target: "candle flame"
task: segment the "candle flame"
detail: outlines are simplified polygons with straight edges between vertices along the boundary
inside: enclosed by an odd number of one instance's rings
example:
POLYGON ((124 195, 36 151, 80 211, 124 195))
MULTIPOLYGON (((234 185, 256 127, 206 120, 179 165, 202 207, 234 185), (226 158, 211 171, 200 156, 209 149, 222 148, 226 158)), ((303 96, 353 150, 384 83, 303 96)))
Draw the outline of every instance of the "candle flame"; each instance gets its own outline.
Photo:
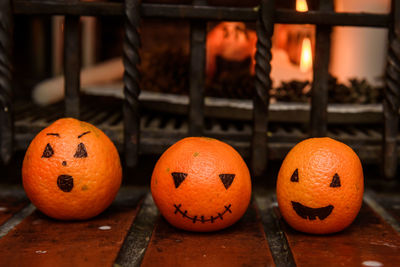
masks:
POLYGON ((303 39, 301 52, 300 67, 301 72, 308 72, 311 68, 313 63, 311 46, 311 42, 310 38, 307 37, 303 39))
POLYGON ((306 0, 296 0, 296 11, 301 12, 306 12, 308 11, 308 7, 307 2, 306 0))

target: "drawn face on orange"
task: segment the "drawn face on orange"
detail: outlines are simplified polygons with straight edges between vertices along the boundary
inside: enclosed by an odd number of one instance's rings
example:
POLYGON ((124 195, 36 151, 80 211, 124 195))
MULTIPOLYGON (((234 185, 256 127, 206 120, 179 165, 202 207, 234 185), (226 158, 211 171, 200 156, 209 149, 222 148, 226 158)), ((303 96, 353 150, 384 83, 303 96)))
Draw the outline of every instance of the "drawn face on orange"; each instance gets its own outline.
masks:
POLYGON ((88 218, 97 214, 103 210, 112 202, 121 184, 122 170, 117 149, 109 138, 99 129, 91 124, 70 118, 64 118, 56 121, 40 132, 32 141, 26 152, 23 164, 22 173, 24 189, 30 199, 41 211, 54 218, 63 219, 81 219, 88 218))
MULTIPOLYGON (((74 177, 68 174, 64 173, 57 176, 57 185, 60 190, 67 193, 73 189, 74 185, 74 177)), ((84 136, 91 133, 91 131, 86 131, 76 136, 78 142, 75 152, 72 156, 76 159, 82 159, 88 157, 88 153, 85 145, 82 141, 84 136)), ((52 145, 50 144, 53 143, 49 140, 49 143, 47 143, 45 148, 41 157, 45 160, 53 157, 55 153, 52 145)), ((61 135, 58 133, 51 133, 49 131, 45 136, 53 137, 48 139, 56 139, 57 140, 52 140, 54 144, 58 142, 57 138, 61 138, 61 135)), ((63 160, 60 164, 64 167, 68 167, 68 160, 63 160)), ((71 155, 63 155, 64 159, 68 159, 71 158, 71 155)), ((69 172, 67 168, 65 168, 65 172, 69 172)))
MULTIPOLYGON (((293 209, 297 214, 297 215, 306 220, 314 220, 318 219, 323 220, 325 219, 331 214, 334 207, 332 204, 327 205, 323 207, 312 208, 302 204, 301 202, 291 201, 291 202, 293 209)), ((336 188, 341 186, 339 174, 335 173, 329 186, 333 188, 336 188)), ((291 177, 290 181, 294 183, 298 183, 299 181, 299 173, 297 168, 293 173, 291 177)))
POLYGON ((278 175, 277 186, 277 198, 280 210, 285 220, 294 228, 301 231, 311 233, 331 233, 339 231, 348 226, 355 218, 361 206, 363 193, 363 173, 361 163, 354 151, 345 144, 329 138, 311 138, 297 144, 285 157, 278 175))
MULTIPOLYGON (((226 204, 221 207, 221 211, 210 215, 206 215, 190 214, 181 203, 177 204, 174 204, 175 210, 173 214, 182 215, 182 217, 191 221, 195 224, 196 222, 205 223, 214 223, 218 220, 223 220, 225 215, 229 215, 229 213, 232 213, 231 207, 232 205, 227 198, 226 204)), ((235 177, 235 174, 218 174, 219 178, 227 191, 232 184, 235 177)), ((175 184, 175 188, 178 188, 183 181, 185 180, 188 175, 187 173, 173 172, 171 174, 175 184)))
POLYGON ((175 144, 163 154, 157 163, 153 173, 151 185, 153 197, 162 214, 174 226, 188 230, 199 231, 211 231, 221 229, 230 225, 237 221, 246 210, 249 203, 251 192, 251 183, 248 169, 240 155, 230 146, 214 139, 198 138, 186 138, 175 144))

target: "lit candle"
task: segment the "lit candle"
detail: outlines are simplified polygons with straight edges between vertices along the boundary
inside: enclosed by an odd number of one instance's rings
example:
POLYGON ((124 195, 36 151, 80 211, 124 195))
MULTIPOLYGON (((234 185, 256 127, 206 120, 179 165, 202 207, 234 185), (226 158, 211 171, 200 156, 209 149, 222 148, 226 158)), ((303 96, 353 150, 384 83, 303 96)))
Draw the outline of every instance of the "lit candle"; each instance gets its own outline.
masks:
POLYGON ((307 12, 308 10, 308 6, 306 0, 297 0, 296 3, 296 11, 301 12, 307 12))
MULTIPOLYGON (((276 25, 275 47, 272 50, 273 57, 271 63, 272 68, 271 71, 271 76, 274 83, 274 87, 280 87, 283 81, 297 80, 298 81, 310 81, 312 77, 312 66, 313 62, 312 55, 312 43, 311 39, 314 35, 314 27, 310 25, 276 25)), ((296 11, 301 12, 308 12, 308 6, 306 0, 296 0, 296 11)))
POLYGON ((311 40, 307 37, 303 39, 302 46, 300 64, 300 70, 303 72, 307 72, 311 70, 313 61, 312 60, 311 40))

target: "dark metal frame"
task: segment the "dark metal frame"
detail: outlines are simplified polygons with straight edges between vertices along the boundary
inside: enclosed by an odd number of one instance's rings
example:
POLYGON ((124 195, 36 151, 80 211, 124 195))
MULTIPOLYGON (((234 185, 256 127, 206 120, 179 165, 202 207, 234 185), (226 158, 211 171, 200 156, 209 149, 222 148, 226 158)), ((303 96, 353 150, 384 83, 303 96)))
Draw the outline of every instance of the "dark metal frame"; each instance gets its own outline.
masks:
POLYGON ((320 0, 319 10, 302 13, 291 10, 281 10, 275 8, 274 0, 261 0, 260 7, 254 8, 220 7, 208 6, 205 0, 194 0, 192 5, 153 4, 141 4, 139 0, 126 0, 125 4, 101 2, 83 2, 60 0, 5 0, 0 3, 0 97, 1 109, 0 154, 3 162, 8 162, 13 152, 13 123, 11 109, 11 58, 10 60, 12 25, 12 14, 33 14, 66 15, 65 62, 66 77, 65 110, 68 116, 79 117, 79 89, 80 49, 78 44, 79 36, 79 16, 119 16, 124 15, 126 19, 124 51, 124 63, 125 69, 124 82, 125 86, 124 119, 124 145, 127 166, 135 166, 138 158, 140 129, 139 124, 139 74, 137 66, 140 61, 140 36, 138 31, 141 17, 153 17, 169 19, 184 19, 191 20, 191 43, 189 129, 189 135, 201 135, 204 127, 204 73, 206 24, 207 20, 256 21, 258 38, 256 58, 256 90, 254 96, 252 152, 252 173, 258 177, 265 172, 268 157, 267 148, 268 113, 270 81, 271 39, 274 23, 297 24, 313 24, 317 26, 316 37, 316 46, 311 108, 310 136, 324 136, 327 132, 327 93, 331 26, 387 27, 390 31, 390 43, 384 104, 384 121, 383 156, 384 176, 390 180, 396 176, 397 162, 397 148, 400 72, 400 0, 393 0, 391 13, 387 15, 359 13, 334 13, 332 0, 320 0))

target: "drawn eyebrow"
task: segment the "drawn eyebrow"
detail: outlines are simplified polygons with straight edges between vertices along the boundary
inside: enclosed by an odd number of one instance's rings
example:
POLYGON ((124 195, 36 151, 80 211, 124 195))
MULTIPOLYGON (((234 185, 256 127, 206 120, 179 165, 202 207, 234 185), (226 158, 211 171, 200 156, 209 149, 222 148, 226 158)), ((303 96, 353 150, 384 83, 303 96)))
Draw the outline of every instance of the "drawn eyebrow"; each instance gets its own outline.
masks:
POLYGON ((90 131, 86 131, 88 132, 85 132, 79 135, 78 138, 80 138, 85 135, 89 133, 90 133, 90 131))
POLYGON ((45 135, 50 136, 55 136, 59 137, 61 136, 57 133, 48 133, 45 135))

